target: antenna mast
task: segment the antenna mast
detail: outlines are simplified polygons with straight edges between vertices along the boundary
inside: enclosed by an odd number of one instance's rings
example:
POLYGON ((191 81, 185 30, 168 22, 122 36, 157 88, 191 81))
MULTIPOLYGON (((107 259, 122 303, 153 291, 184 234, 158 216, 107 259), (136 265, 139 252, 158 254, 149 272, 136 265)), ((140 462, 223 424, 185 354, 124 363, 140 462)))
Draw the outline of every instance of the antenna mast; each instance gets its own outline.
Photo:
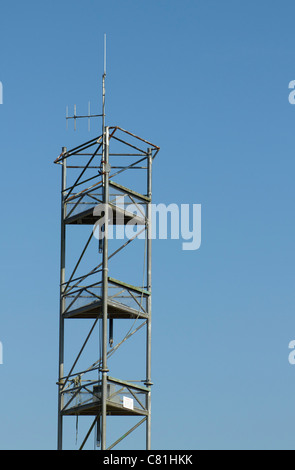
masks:
POLYGON ((102 135, 104 135, 105 131, 105 90, 106 68, 106 34, 104 34, 104 70, 102 78, 102 114, 91 114, 90 109, 90 100, 88 103, 88 115, 77 115, 77 111, 76 104, 74 106, 74 114, 71 116, 69 116, 68 111, 68 106, 66 106, 66 114, 67 130, 68 128, 68 120, 73 118, 74 122, 74 129, 76 132, 76 120, 79 119, 87 118, 88 120, 88 131, 90 131, 90 119, 93 118, 98 117, 102 117, 102 135))
POLYGON ((106 70, 106 34, 104 34, 104 71, 102 79, 102 134, 104 134, 105 130, 105 88, 106 70))

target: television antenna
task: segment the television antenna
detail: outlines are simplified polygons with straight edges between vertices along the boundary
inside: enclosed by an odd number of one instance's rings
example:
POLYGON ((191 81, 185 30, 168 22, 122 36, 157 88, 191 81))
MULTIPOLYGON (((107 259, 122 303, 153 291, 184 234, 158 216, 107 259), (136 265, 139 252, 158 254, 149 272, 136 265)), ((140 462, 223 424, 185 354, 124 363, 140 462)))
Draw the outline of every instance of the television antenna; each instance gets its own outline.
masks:
POLYGON ((91 114, 91 109, 90 111, 91 104, 89 100, 88 105, 88 114, 86 115, 77 115, 77 107, 75 103, 74 106, 74 114, 70 116, 69 115, 69 108, 70 107, 66 106, 66 125, 68 131, 68 120, 73 119, 74 121, 74 131, 76 131, 77 127, 76 123, 77 119, 88 119, 88 130, 90 133, 90 122, 92 118, 102 117, 102 128, 104 131, 105 123, 105 90, 106 68, 106 34, 104 34, 104 70, 102 80, 102 114, 91 114))

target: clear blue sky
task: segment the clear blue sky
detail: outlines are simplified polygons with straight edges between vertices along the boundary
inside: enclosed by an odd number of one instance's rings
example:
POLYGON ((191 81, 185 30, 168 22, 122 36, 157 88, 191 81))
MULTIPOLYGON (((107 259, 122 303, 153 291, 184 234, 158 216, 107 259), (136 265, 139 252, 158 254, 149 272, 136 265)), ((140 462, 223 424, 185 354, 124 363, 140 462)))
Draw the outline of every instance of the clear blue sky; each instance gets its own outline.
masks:
MULTIPOLYGON (((180 240, 155 241, 153 247, 153 420, 152 443, 154 449, 295 449, 295 367, 288 363, 288 343, 295 338, 294 293, 294 245, 295 107, 288 103, 288 83, 295 78, 294 21, 295 10, 294 1, 179 0, 121 1, 69 1, 1 1, 0 12, 0 80, 3 84, 4 101, 0 108, 1 200, 1 291, 0 336, 4 354, 0 372, 0 449, 55 449, 57 416, 59 247, 60 198, 60 172, 53 162, 63 146, 71 147, 90 138, 85 124, 75 133, 65 127, 65 107, 76 103, 79 111, 87 112, 88 100, 100 110, 103 33, 108 39, 107 117, 109 125, 118 125, 150 140, 162 148, 154 165, 153 202, 202 204, 202 246, 197 252, 182 251, 180 240)), ((141 447, 139 433, 130 445, 141 447)))

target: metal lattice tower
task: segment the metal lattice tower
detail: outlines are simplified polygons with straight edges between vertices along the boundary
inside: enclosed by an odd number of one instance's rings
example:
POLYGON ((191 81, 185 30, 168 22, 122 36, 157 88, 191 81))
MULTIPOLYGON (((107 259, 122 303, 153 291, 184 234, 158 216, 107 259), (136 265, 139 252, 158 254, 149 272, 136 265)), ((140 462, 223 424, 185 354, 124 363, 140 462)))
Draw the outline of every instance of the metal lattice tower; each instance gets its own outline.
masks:
POLYGON ((152 235, 151 218, 152 190, 152 162, 158 152, 159 147, 117 126, 106 126, 104 106, 105 88, 105 75, 104 71, 103 87, 102 134, 70 150, 64 147, 55 163, 61 165, 62 175, 61 202, 61 244, 58 407, 58 449, 63 449, 63 421, 69 416, 75 416, 77 420, 87 419, 87 431, 79 448, 83 449, 90 435, 93 434, 96 444, 101 450, 112 449, 128 435, 141 425, 146 425, 146 450, 151 448, 151 264, 152 235), (140 377, 122 377, 117 373, 122 371, 121 348, 128 343, 135 350, 127 357, 128 368, 132 370, 132 360, 137 360, 137 349, 144 342, 144 362, 141 366, 136 363, 136 374, 141 367, 140 377), (107 429, 116 427, 110 421, 114 415, 122 418, 133 417, 135 423, 121 436, 108 443, 107 429), (132 345, 133 338, 145 331, 144 339, 132 345), (118 361, 116 378, 112 374, 113 361, 116 356, 118 361), (139 270, 135 267, 140 258, 142 265, 142 275, 138 275, 139 270), (116 343, 115 338, 120 330, 121 335, 116 343), (91 342, 90 352, 85 351, 91 342), (81 370, 80 363, 83 357, 84 362, 81 370), (79 246, 83 238, 83 247, 79 246), (125 236, 128 228, 129 236, 125 236))

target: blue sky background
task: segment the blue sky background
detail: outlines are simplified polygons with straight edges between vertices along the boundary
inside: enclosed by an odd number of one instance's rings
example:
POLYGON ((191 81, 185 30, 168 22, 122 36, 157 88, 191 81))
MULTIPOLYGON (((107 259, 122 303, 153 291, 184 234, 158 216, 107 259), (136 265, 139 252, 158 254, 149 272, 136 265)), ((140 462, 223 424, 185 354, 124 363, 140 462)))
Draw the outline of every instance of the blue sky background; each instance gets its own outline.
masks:
MULTIPOLYGON (((153 358, 152 445, 154 449, 295 449, 295 367, 288 363, 288 343, 295 338, 294 295, 294 239, 295 107, 288 102, 288 83, 295 78, 294 24, 295 5, 292 1, 185 0, 113 1, 2 1, 0 7, 0 80, 3 84, 4 101, 0 108, 1 200, 1 285, 0 340, 3 345, 3 363, 0 367, 0 449, 56 449, 58 348, 58 304, 60 221, 60 171, 53 162, 63 146, 71 147, 90 138, 86 122, 79 124, 76 134, 65 126, 65 106, 77 104, 78 111, 86 113, 88 100, 100 110, 103 34, 107 33, 107 123, 125 128, 159 145, 161 149, 154 166, 153 197, 155 203, 202 203, 202 245, 198 251, 181 251, 181 240, 153 241, 153 358)), ((143 442, 139 431, 125 447, 140 448, 143 442)), ((67 446, 76 432, 73 422, 66 438, 67 446)))

